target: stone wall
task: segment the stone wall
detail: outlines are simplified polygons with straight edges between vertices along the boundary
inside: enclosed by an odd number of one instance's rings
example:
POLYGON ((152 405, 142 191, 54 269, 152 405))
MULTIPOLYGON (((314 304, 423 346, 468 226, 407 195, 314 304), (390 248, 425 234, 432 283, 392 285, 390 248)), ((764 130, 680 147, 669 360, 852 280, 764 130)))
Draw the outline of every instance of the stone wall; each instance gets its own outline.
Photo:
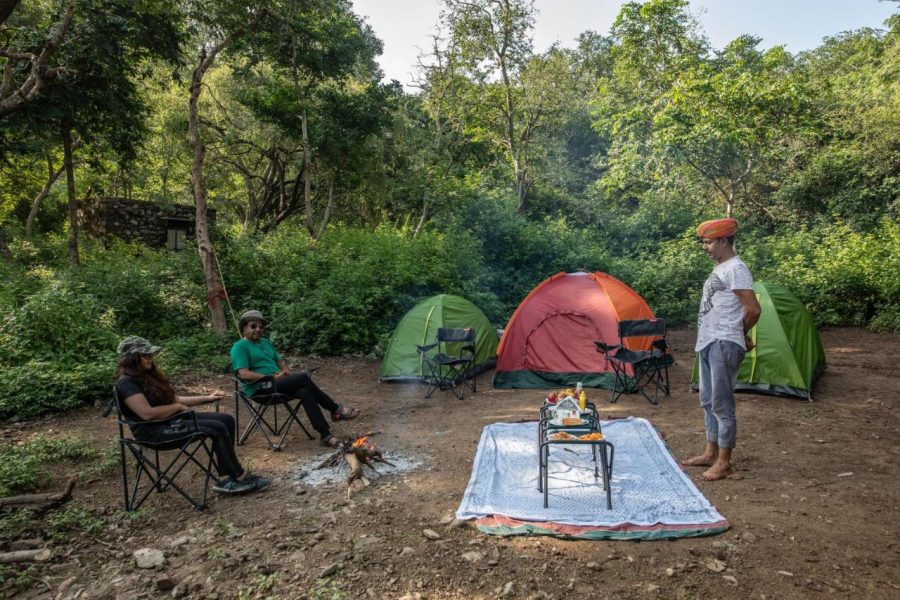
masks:
MULTIPOLYGON (((81 207, 83 230, 89 234, 98 237, 116 236, 127 241, 139 241, 151 247, 166 247, 169 229, 183 229, 187 238, 193 238, 195 231, 195 208, 190 205, 165 205, 147 201, 131 200, 119 198, 97 198, 83 201, 81 207)), ((215 210, 208 209, 207 216, 210 226, 215 222, 215 210)))

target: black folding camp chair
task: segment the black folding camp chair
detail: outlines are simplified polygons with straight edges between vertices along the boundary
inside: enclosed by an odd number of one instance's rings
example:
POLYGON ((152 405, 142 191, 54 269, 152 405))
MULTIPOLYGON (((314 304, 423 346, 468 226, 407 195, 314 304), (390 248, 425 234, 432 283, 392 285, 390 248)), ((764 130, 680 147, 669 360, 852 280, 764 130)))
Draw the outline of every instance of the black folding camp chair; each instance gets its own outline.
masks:
POLYGON ((236 429, 240 432, 240 419, 241 405, 249 414, 250 421, 237 440, 237 445, 243 445, 254 430, 258 431, 263 435, 270 450, 279 452, 284 446, 285 440, 293 424, 297 424, 310 440, 314 439, 300 419, 299 414, 302 407, 302 400, 274 392, 274 378, 270 376, 254 382, 258 387, 255 393, 249 394, 244 391, 245 382, 233 371, 236 429), (287 413, 278 416, 282 408, 287 413), (271 418, 268 417, 271 409, 271 418))
POLYGON ((627 320, 619 322, 618 331, 621 343, 612 345, 599 341, 595 342, 598 352, 605 355, 614 371, 616 380, 612 392, 610 402, 614 404, 622 394, 640 393, 652 404, 657 404, 659 390, 666 395, 670 394, 668 367, 675 362, 666 340, 666 323, 663 318, 644 320, 627 320), (641 350, 633 350, 625 347, 625 340, 638 337, 652 337, 649 348, 641 350), (654 390, 652 399, 644 389, 652 385, 654 390), (628 374, 629 366, 633 374, 628 374))
POLYGON ((435 343, 416 346, 427 372, 425 379, 427 386, 425 397, 429 399, 436 389, 450 390, 461 400, 464 396, 466 385, 474 394, 477 390, 473 371, 474 365, 476 332, 474 328, 467 328, 438 328, 435 343))
POLYGON ((125 418, 117 391, 113 386, 113 396, 103 414, 106 418, 115 408, 119 432, 119 444, 123 479, 125 510, 129 512, 138 510, 154 489, 161 493, 171 487, 187 500, 198 510, 205 510, 209 484, 215 464, 213 456, 211 440, 207 434, 196 430, 196 415, 193 411, 178 413, 166 419, 147 421, 133 421, 125 418), (193 431, 186 431, 183 435, 165 442, 154 442, 140 440, 129 434, 133 425, 141 426, 166 424, 177 430, 186 420, 193 420, 195 426, 193 431), (176 481, 189 464, 195 465, 202 475, 202 495, 193 495, 176 481), (177 451, 170 460, 161 462, 160 452, 177 451), (129 470, 133 471, 132 481, 129 481, 129 470), (128 455, 133 459, 133 464, 129 466, 128 455), (142 490, 142 483, 147 487, 142 490), (126 425, 129 431, 126 435, 126 425))

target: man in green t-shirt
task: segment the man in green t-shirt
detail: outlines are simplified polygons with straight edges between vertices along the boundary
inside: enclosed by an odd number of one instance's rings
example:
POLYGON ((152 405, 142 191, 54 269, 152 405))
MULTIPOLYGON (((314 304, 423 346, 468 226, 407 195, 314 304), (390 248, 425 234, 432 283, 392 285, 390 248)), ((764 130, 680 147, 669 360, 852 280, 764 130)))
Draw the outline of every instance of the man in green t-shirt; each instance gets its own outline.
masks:
POLYGON ((265 321, 260 311, 250 310, 241 315, 239 326, 243 338, 234 343, 230 351, 232 369, 245 384, 244 391, 253 397, 276 393, 293 398, 299 399, 314 429, 320 434, 324 446, 337 447, 341 441, 330 434, 330 427, 322 412, 323 408, 330 413, 332 421, 351 420, 359 416, 359 409, 340 406, 314 383, 308 373, 292 373, 283 357, 278 353, 269 339, 263 336, 265 321))

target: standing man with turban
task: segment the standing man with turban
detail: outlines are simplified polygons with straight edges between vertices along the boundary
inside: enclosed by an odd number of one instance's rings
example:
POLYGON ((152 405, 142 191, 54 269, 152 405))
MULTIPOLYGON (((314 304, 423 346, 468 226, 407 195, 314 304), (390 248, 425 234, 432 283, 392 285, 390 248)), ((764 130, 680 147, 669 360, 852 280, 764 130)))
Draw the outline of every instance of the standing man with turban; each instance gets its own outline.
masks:
POLYGON ((739 367, 746 352, 754 347, 747 334, 758 321, 761 309, 753 290, 753 277, 745 264, 737 255, 733 246, 738 224, 733 218, 703 222, 697 230, 703 249, 717 264, 704 284, 698 318, 698 330, 695 350, 699 355, 700 379, 700 405, 704 412, 707 439, 704 453, 684 461, 685 465, 710 467, 701 474, 702 479, 709 481, 725 478, 732 474, 731 458, 736 439, 735 399, 733 391, 739 367))

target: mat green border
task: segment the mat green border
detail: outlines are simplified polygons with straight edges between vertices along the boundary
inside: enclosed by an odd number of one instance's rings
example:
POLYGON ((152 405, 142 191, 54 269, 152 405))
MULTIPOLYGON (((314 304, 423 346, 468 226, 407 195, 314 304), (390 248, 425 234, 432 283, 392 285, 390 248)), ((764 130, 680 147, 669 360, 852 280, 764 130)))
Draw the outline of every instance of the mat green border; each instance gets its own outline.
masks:
POLYGON ((542 535, 560 539, 581 540, 664 540, 682 538, 711 536, 723 533, 729 529, 729 525, 716 527, 699 527, 695 529, 660 530, 646 531, 615 531, 597 530, 575 535, 561 533, 535 525, 524 524, 517 527, 502 526, 492 527, 478 525, 477 529, 485 534, 503 536, 530 535, 542 535))

